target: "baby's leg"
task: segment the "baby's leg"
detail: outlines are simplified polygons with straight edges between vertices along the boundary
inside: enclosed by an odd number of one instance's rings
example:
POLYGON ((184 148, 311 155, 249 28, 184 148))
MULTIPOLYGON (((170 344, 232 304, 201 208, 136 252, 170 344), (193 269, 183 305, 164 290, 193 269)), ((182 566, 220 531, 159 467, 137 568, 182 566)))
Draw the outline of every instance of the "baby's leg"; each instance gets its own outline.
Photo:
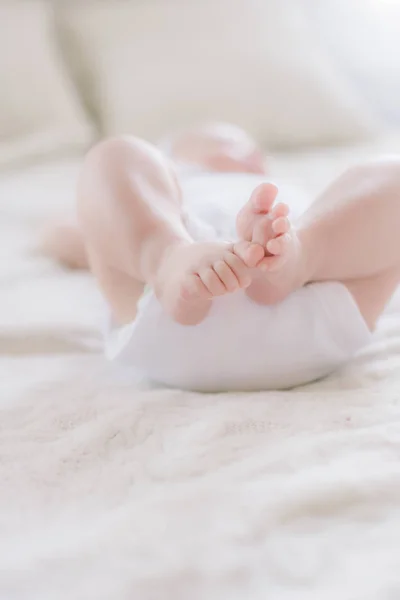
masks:
POLYGON ((395 158, 367 163, 351 169, 330 186, 303 215, 298 224, 297 231, 291 228, 282 206, 281 214, 274 214, 278 207, 272 207, 276 192, 270 184, 264 184, 257 188, 239 216, 237 226, 240 237, 263 244, 266 249, 266 258, 259 264, 247 293, 257 302, 267 304, 279 301, 295 289, 309 282, 334 280, 343 282, 353 295, 367 323, 372 329, 400 281, 400 159, 395 158))
MULTIPOLYGON (((266 161, 263 153, 251 136, 239 127, 234 125, 223 123, 210 123, 185 130, 175 135, 164 144, 164 149, 173 163, 185 162, 198 165, 208 171, 227 172, 266 173, 266 161)), ((64 222, 50 224, 43 233, 40 245, 41 252, 48 255, 70 268, 89 269, 89 264, 84 235, 77 222, 64 222)))
POLYGON ((180 188, 171 166, 156 148, 136 138, 118 138, 102 142, 87 155, 78 187, 78 210, 91 268, 118 321, 122 323, 131 321, 135 316, 137 303, 146 283, 150 284, 167 312, 181 324, 194 324, 202 320, 209 310, 211 298, 248 286, 250 282, 249 268, 256 266, 264 255, 263 247, 245 241, 234 245, 219 243, 194 243, 182 222, 180 188))
POLYGON ((370 162, 350 169, 329 187, 304 214, 300 221, 298 234, 306 264, 307 281, 339 280, 343 282, 353 295, 368 325, 372 328, 390 299, 400 281, 400 159, 395 157, 370 162))

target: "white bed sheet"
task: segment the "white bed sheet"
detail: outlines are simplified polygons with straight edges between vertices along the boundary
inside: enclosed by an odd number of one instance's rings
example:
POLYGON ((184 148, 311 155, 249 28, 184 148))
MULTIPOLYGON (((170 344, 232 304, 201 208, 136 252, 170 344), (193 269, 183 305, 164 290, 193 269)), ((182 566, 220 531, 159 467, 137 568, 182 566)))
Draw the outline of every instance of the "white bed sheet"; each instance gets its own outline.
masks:
MULTIPOLYGON (((0 600, 17 600, 200 599, 398 600, 400 594, 400 318, 396 300, 382 320, 371 346, 343 371, 325 380, 291 392, 211 395, 148 389, 125 372, 106 364, 100 353, 101 302, 87 275, 67 272, 32 252, 38 229, 47 217, 70 211, 80 158, 51 162, 0 177, 0 600)), ((373 147, 281 156, 273 161, 273 173, 313 195, 345 166, 369 155, 400 150, 399 137, 373 147)))

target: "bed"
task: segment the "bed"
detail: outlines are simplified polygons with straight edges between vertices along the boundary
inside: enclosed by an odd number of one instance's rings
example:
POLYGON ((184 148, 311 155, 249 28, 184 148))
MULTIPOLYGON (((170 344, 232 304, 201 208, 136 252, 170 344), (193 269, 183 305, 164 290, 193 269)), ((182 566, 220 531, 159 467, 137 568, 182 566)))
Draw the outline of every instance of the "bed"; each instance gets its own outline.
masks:
MULTIPOLYGON (((37 235, 45 219, 72 211, 75 182, 81 160, 79 155, 10 171, 0 178, 0 516, 0 598, 5 600, 172 599, 340 599, 386 600, 399 598, 400 468, 400 302, 395 297, 374 335, 373 343, 340 372, 327 379, 292 391, 205 395, 154 388, 134 378, 130 372, 107 364, 101 353, 102 304, 88 275, 65 270, 36 252, 37 235)), ((399 151, 400 137, 393 136, 373 145, 278 155, 273 161, 272 173, 312 195, 347 165, 374 155, 399 151)))
POLYGON ((49 0, 2 0, 0 8, 0 600, 398 600, 400 596, 400 297, 396 295, 380 322, 371 344, 341 371, 324 380, 291 391, 203 395, 152 387, 126 370, 107 363, 101 353, 104 306, 88 274, 65 270, 38 252, 38 238, 44 223, 73 212, 75 186, 83 152, 101 136, 132 132, 154 141, 168 130, 222 117, 247 129, 267 148, 287 148, 271 160, 272 177, 289 183, 310 198, 347 166, 375 155, 400 151, 400 134, 369 142, 385 129, 381 115, 342 72, 298 0, 206 0, 53 2, 49 0))

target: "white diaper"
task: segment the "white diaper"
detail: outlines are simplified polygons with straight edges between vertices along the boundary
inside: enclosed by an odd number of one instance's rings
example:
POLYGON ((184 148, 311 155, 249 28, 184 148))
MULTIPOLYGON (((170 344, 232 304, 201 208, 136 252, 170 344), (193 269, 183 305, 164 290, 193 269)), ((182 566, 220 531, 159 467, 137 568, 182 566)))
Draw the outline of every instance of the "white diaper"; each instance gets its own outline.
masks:
MULTIPOLYGON (((369 342, 371 334, 353 298, 345 286, 339 283, 331 282, 309 285, 295 292, 282 302, 273 306, 261 306, 254 303, 242 291, 215 299, 207 318, 197 326, 183 326, 176 323, 166 315, 151 290, 147 290, 139 303, 137 319, 124 327, 111 329, 106 339, 106 354, 109 359, 124 363, 149 380, 171 387, 208 392, 214 391, 279 389, 288 388, 314 380, 330 373, 345 363, 363 346, 369 342)), ((232 239, 234 215, 260 180, 258 176, 192 174, 182 185, 187 208, 186 222, 194 239, 232 239)))
POLYGON ((215 299, 208 317, 197 326, 181 326, 167 316, 151 291, 142 298, 135 322, 113 331, 109 335, 106 352, 109 359, 116 359, 135 368, 142 376, 170 387, 203 391, 282 389, 305 383, 326 375, 348 361, 360 348, 368 343, 371 335, 351 295, 344 285, 337 283, 316 283, 298 290, 281 303, 268 307, 255 304, 242 292, 215 299))

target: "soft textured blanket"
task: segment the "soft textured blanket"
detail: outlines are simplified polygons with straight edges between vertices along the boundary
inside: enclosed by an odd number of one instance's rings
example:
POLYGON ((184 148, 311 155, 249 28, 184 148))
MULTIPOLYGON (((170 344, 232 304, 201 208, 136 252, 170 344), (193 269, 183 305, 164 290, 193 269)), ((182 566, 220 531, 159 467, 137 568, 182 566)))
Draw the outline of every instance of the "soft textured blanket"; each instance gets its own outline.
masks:
MULTIPOLYGON (((0 600, 224 600, 338 600, 397 600, 400 596, 400 326, 396 300, 382 321, 371 346, 343 371, 325 380, 294 391, 274 393, 203 395, 146 388, 127 373, 105 363, 101 355, 98 327, 103 309, 88 276, 67 273, 31 252, 36 228, 46 214, 70 202, 76 170, 74 162, 20 172, 3 179, 0 188, 0 526, 0 600)), ((288 158, 276 164, 279 175, 290 174, 305 190, 316 191, 328 173, 335 173, 344 160, 334 157, 288 158), (309 175, 319 169, 319 179, 309 175)))

